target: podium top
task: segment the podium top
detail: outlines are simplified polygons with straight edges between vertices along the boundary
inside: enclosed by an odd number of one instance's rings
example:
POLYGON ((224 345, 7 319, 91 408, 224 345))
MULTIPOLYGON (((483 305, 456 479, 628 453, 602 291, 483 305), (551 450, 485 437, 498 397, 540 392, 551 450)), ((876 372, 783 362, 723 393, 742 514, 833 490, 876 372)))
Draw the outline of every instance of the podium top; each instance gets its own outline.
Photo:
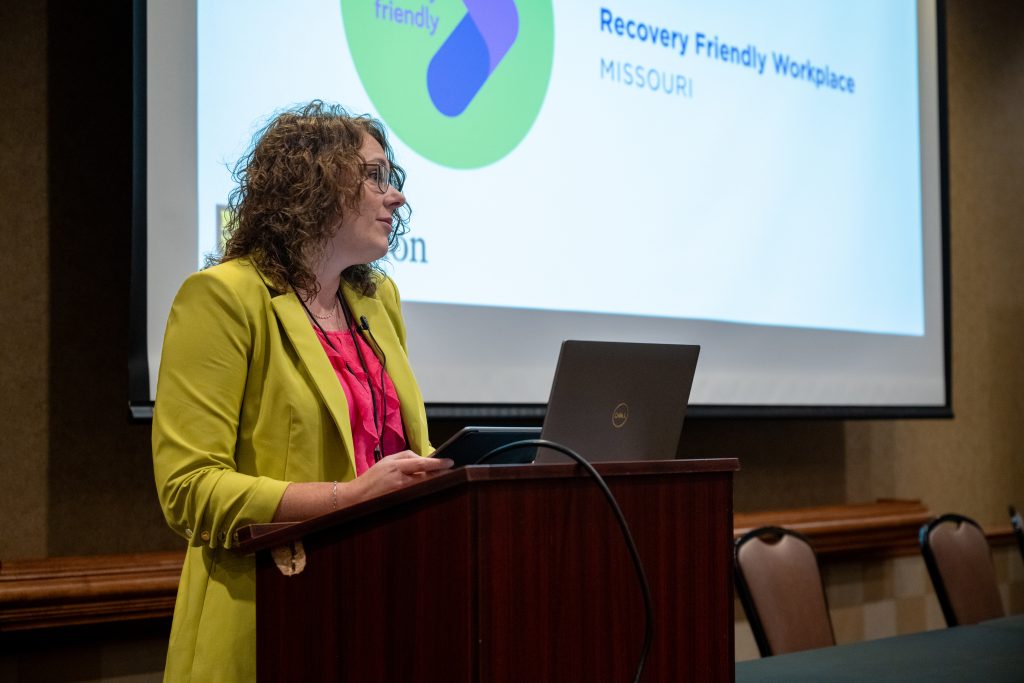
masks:
MULTIPOLYGON (((251 525, 238 530, 235 551, 248 554, 282 545, 327 528, 334 527, 373 515, 387 509, 456 488, 492 482, 568 479, 588 478, 589 474, 577 463, 560 464, 496 465, 465 466, 397 491, 297 523, 275 523, 251 525)), ((634 477, 734 472, 740 470, 737 458, 702 459, 593 463, 594 467, 602 477, 616 479, 634 477)))

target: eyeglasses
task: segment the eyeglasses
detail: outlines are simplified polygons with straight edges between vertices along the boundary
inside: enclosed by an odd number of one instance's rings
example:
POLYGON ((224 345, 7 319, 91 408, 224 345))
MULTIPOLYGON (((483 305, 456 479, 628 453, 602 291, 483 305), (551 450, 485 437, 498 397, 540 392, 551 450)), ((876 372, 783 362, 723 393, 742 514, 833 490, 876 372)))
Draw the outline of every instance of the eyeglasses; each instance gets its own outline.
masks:
POLYGON ((386 193, 390 187, 394 187, 400 192, 404 184, 404 177, 396 170, 388 167, 384 162, 378 162, 363 165, 366 173, 367 179, 373 181, 381 193, 386 193))

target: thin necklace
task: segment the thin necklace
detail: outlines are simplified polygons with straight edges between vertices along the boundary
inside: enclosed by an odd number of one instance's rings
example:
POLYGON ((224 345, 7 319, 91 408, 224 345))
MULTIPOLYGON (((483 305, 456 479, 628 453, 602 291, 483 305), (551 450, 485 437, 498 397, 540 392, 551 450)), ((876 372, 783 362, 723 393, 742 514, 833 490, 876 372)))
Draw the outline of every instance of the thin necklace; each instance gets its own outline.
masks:
POLYGON ((309 310, 310 314, 315 318, 319 320, 328 320, 332 318, 336 315, 337 311, 338 305, 337 299, 335 299, 334 304, 330 312, 325 315, 318 315, 309 310))

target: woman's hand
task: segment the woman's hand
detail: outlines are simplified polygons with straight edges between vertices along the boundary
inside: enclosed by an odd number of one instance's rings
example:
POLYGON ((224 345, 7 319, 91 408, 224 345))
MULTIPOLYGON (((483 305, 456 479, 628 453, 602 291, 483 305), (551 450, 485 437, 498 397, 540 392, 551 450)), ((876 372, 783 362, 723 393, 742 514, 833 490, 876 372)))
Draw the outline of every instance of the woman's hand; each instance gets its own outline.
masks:
POLYGON ((358 503, 425 480, 446 471, 452 467, 453 461, 448 459, 424 458, 407 450, 383 458, 356 479, 348 482, 291 483, 286 489, 273 519, 274 523, 299 521, 358 503))
POLYGON ((407 450, 382 458, 355 480, 347 483, 346 486, 356 488, 355 494, 358 498, 345 503, 352 504, 406 487, 442 473, 452 467, 453 461, 448 459, 425 458, 407 450))

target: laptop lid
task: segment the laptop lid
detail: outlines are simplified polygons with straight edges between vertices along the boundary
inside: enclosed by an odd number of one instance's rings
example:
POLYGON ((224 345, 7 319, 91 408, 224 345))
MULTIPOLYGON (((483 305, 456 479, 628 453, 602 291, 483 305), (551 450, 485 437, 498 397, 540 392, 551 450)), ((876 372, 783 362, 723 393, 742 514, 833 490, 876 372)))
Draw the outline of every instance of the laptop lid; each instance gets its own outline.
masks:
MULTIPOLYGON (((680 441, 682 428, 699 353, 700 346, 617 342, 565 341, 562 345, 540 438, 568 446, 590 462, 675 459, 680 441)), ((549 449, 539 449, 536 462, 568 462, 565 456, 549 449)))

